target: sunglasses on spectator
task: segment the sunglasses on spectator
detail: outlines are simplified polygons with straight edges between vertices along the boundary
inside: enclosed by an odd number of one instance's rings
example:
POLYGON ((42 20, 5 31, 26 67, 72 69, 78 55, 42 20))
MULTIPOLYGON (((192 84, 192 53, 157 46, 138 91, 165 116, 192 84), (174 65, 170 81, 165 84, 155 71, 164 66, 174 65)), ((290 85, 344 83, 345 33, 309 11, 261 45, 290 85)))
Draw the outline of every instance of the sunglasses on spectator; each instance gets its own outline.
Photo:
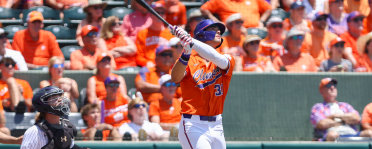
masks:
POLYGON ((161 86, 169 87, 173 86, 173 87, 177 86, 177 84, 173 82, 167 82, 165 83, 161 86))
POLYGON ((15 67, 16 63, 4 63, 5 66, 8 67, 11 65, 13 66, 11 67, 15 67))
POLYGON ((281 24, 272 24, 271 27, 274 28, 283 28, 283 25, 281 24))
POLYGON ((334 46, 334 47, 338 48, 341 47, 339 48, 344 48, 344 43, 336 43, 334 46))
POLYGON ((361 22, 363 22, 364 18, 359 18, 361 17, 357 18, 354 18, 352 21, 356 23, 361 22))
POLYGON ((176 49, 182 49, 183 47, 182 46, 177 44, 178 45, 170 46, 176 49))
POLYGON ((173 54, 168 52, 164 52, 159 54, 161 57, 165 57, 170 56, 168 57, 173 57, 173 54))
POLYGON ((238 21, 234 21, 235 24, 243 24, 245 22, 240 20, 238 21))
POLYGON ((107 86, 112 87, 119 87, 119 83, 108 83, 107 86))
POLYGON ((303 38, 303 36, 301 35, 298 35, 290 37, 290 39, 295 40, 302 40, 303 38))
POLYGON ((135 103, 134 108, 140 108, 142 105, 142 107, 146 107, 146 104, 136 104, 135 103))
POLYGON ((3 35, 5 34, 1 35, 0 34, 0 39, 7 38, 7 35, 3 35))
POLYGON ((332 83, 328 83, 328 84, 324 86, 327 88, 331 88, 331 86, 334 86, 336 89, 337 85, 337 84, 332 83))
POLYGON ((111 25, 113 26, 120 25, 122 24, 119 22, 113 22, 111 25))
POLYGON ((90 37, 96 36, 97 38, 98 33, 96 32, 90 32, 85 36, 90 37))
POLYGON ((92 8, 96 9, 94 10, 102 9, 102 6, 93 6, 92 8))
POLYGON ((327 18, 325 17, 320 17, 316 18, 316 21, 326 21, 327 18))
POLYGON ((53 64, 53 68, 60 68, 58 67, 64 68, 64 64, 63 63, 61 64, 53 64))
POLYGON ((112 59, 109 58, 104 58, 99 62, 108 62, 112 59))
POLYGON ((256 45, 257 43, 257 45, 261 42, 259 41, 253 41, 248 44, 252 45, 256 45))

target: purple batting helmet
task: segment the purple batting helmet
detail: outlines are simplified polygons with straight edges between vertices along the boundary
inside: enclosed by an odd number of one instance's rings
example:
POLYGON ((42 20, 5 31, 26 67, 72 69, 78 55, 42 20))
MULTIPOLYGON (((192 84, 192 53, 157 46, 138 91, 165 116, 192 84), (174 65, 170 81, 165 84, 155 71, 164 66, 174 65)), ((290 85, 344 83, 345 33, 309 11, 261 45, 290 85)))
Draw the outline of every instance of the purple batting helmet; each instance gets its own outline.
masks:
POLYGON ((197 25, 194 31, 194 38, 198 40, 203 42, 213 40, 215 38, 216 32, 214 31, 205 31, 205 29, 211 26, 215 26, 219 27, 219 28, 221 32, 220 34, 222 35, 225 31, 226 29, 225 25, 219 22, 214 22, 213 20, 207 19, 206 19, 197 24, 197 25))

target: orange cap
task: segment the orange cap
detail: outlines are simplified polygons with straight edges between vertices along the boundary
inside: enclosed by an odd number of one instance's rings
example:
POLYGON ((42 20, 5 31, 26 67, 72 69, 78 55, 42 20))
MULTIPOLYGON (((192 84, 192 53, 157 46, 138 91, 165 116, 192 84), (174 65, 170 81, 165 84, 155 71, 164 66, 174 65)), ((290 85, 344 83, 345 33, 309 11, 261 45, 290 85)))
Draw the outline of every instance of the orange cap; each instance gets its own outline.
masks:
POLYGON ((99 28, 95 26, 89 25, 85 25, 81 30, 81 34, 80 32, 79 36, 83 37, 87 35, 90 31, 93 31, 98 32, 99 30, 99 28))
POLYGON ((332 78, 326 78, 322 79, 319 85, 319 89, 321 89, 331 82, 334 82, 332 83, 337 84, 338 81, 336 79, 332 78))
POLYGON ((34 11, 30 12, 27 16, 27 19, 26 20, 30 22, 32 22, 38 20, 43 21, 44 19, 42 13, 38 11, 34 11))
POLYGON ((331 47, 337 43, 341 42, 345 43, 345 42, 342 38, 338 37, 334 39, 330 42, 330 47, 331 47))
POLYGON ((97 58, 96 63, 97 64, 103 59, 107 57, 110 58, 111 61, 111 58, 108 53, 104 52, 100 54, 99 54, 97 58))

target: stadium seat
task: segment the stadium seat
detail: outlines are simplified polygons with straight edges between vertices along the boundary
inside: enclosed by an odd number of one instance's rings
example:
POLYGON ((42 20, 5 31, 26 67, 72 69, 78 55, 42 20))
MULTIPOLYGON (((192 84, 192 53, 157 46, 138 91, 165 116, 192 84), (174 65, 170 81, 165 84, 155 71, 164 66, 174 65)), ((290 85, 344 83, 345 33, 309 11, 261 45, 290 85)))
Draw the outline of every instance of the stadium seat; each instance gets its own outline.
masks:
POLYGON ((81 98, 79 105, 80 108, 84 106, 84 105, 88 103, 87 96, 87 90, 86 92, 87 88, 83 88, 80 92, 80 100, 81 98))
POLYGON ((57 39, 76 39, 76 30, 74 29, 70 29, 64 26, 55 25, 49 26, 43 29, 51 32, 56 36, 57 39))
POLYGON ((267 31, 261 29, 255 28, 248 28, 247 31, 249 35, 253 35, 251 34, 256 35, 257 35, 261 37, 263 40, 267 35, 267 31))
POLYGON ((109 10, 115 8, 116 7, 120 7, 124 6, 125 2, 122 0, 121 1, 117 0, 116 1, 108 0, 109 1, 105 1, 107 2, 107 6, 106 6, 105 10, 109 10))
POLYGON ((280 8, 276 9, 275 9, 271 11, 271 13, 270 17, 275 16, 281 17, 283 20, 287 18, 289 18, 289 16, 290 14, 282 9, 280 8))
POLYGON ((41 88, 37 88, 33 89, 33 94, 36 94, 40 89, 41 88))
POLYGON ((32 11, 38 11, 42 13, 45 20, 43 22, 46 26, 50 25, 61 24, 64 22, 60 19, 60 11, 44 6, 34 6, 36 7, 31 7, 33 8, 23 10, 23 22, 26 27, 27 25, 27 20, 26 20, 28 13, 30 13, 32 11))
POLYGON ((196 10, 199 10, 199 8, 192 8, 188 10, 187 10, 186 14, 187 12, 187 18, 188 18, 190 14, 196 10))
POLYGON ((0 21, 3 25, 4 26, 12 25, 17 24, 21 24, 21 22, 22 22, 20 18, 21 10, 17 9, 12 9, 1 7, 0 8, 0 21))
POLYGON ((133 10, 128 8, 122 7, 118 7, 114 8, 110 10, 106 10, 104 11, 104 15, 106 18, 112 16, 116 16, 121 20, 125 17, 123 16, 130 14, 132 11, 133 13, 133 10))
POLYGON ((81 49, 81 47, 79 46, 66 46, 62 48, 61 49, 61 50, 65 58, 65 60, 70 60, 70 55, 73 51, 81 49))
POLYGON ((26 29, 26 27, 19 25, 11 25, 7 26, 3 29, 9 33, 8 35, 8 39, 13 39, 14 35, 16 32, 21 30, 26 29))
POLYGON ((64 17, 63 22, 64 20, 64 26, 72 27, 72 26, 76 27, 81 21, 82 20, 86 17, 86 14, 84 12, 82 7, 73 7, 63 11, 64 17))

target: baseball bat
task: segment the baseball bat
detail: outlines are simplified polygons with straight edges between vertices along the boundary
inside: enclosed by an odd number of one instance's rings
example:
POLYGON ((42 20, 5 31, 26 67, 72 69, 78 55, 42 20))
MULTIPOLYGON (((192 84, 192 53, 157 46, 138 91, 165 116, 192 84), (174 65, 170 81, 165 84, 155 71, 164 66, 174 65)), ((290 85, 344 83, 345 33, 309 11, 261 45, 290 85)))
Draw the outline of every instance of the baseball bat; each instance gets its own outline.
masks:
POLYGON ((164 23, 168 26, 171 26, 168 22, 161 17, 155 10, 150 7, 152 6, 150 6, 143 0, 135 0, 136 2, 146 9, 151 13, 154 15, 164 23))

